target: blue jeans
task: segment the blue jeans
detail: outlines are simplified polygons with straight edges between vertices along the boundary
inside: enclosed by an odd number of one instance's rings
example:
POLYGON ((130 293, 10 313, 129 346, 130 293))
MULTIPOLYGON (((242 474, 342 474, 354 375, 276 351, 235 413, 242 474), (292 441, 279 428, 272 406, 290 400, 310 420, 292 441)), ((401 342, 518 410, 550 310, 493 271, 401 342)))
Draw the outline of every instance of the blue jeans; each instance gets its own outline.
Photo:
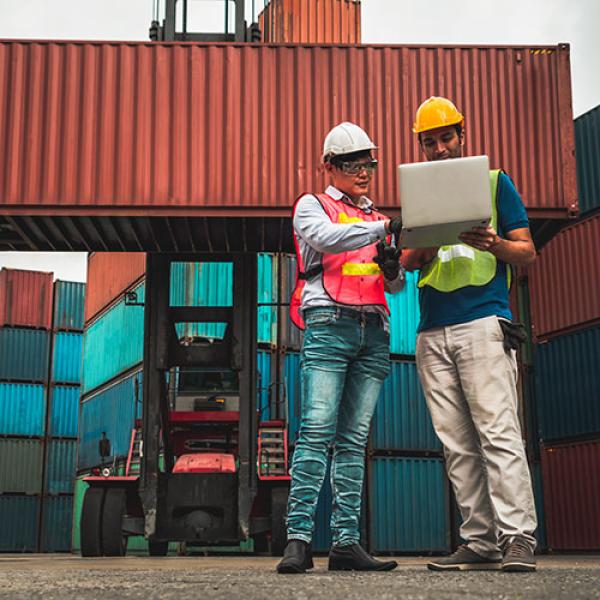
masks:
POLYGON ((306 309, 304 316, 306 327, 301 356, 301 403, 302 417, 299 435, 292 462, 292 480, 289 498, 287 520, 288 538, 311 542, 317 500, 325 475, 329 448, 333 443, 333 455, 331 473, 333 504, 331 523, 333 545, 343 546, 358 543, 362 486, 364 475, 364 455, 371 420, 382 384, 390 369, 389 336, 382 326, 379 315, 367 314, 360 319, 358 312, 336 307, 306 309))

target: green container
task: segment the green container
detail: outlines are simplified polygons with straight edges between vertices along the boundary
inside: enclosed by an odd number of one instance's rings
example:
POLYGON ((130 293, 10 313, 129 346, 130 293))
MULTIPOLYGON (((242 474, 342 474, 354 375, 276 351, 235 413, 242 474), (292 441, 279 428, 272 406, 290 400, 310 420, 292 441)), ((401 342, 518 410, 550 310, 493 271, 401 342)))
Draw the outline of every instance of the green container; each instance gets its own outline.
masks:
POLYGON ((0 493, 40 494, 42 489, 43 442, 39 439, 19 438, 5 438, 0 440, 0 493))

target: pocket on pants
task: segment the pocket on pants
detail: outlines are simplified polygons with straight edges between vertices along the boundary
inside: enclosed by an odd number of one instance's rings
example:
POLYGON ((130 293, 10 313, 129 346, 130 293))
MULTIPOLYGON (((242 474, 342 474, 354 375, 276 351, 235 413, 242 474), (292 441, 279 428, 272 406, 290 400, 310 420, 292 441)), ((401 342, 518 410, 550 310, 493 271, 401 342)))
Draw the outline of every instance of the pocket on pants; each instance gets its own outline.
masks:
POLYGON ((326 325, 331 325, 337 321, 337 313, 330 311, 312 311, 306 315, 304 319, 306 327, 312 327, 326 325))

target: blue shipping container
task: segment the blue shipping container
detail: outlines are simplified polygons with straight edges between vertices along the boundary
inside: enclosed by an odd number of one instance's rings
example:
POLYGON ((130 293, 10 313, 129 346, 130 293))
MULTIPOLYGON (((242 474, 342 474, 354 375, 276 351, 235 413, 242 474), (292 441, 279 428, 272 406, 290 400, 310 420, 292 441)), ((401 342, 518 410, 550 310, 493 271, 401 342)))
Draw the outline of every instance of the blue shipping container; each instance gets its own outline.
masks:
POLYGON ((54 385, 51 387, 50 396, 50 418, 48 435, 55 437, 77 437, 80 391, 80 387, 54 385))
POLYGON ((270 352, 262 351, 258 351, 257 356, 257 380, 256 384, 257 390, 257 408, 259 415, 259 420, 266 421, 271 418, 271 413, 270 409, 271 399, 275 391, 272 383, 271 372, 272 357, 270 352))
POLYGON ((111 455, 105 459, 105 463, 112 462, 114 457, 126 457, 129 450, 132 430, 135 425, 135 419, 141 417, 142 381, 142 375, 140 371, 89 397, 84 398, 80 408, 80 420, 78 466, 78 470, 90 469, 101 464, 101 459, 98 449, 98 443, 104 431, 110 441, 111 447, 111 455))
POLYGON ((82 361, 83 337, 82 333, 64 332, 59 332, 54 335, 53 348, 52 379, 54 383, 74 383, 79 384, 81 381, 82 361))
POLYGON ((372 445, 374 449, 413 450, 429 450, 440 451, 442 446, 435 434, 418 375, 415 362, 408 362, 392 361, 390 373, 384 383, 373 419, 372 430, 372 445))
POLYGON ((34 330, 14 328, 0 328, 0 380, 39 382, 47 382, 48 371, 49 332, 41 330, 34 330))
POLYGON ((58 494, 73 493, 74 478, 76 469, 77 449, 77 442, 74 440, 49 440, 47 451, 46 480, 46 492, 50 494, 58 494))
POLYGON ((297 439, 299 432, 301 420, 300 372, 300 353, 289 353, 285 355, 284 368, 284 378, 283 387, 287 408, 288 430, 288 439, 292 445, 297 439))
POLYGON ((55 331, 59 330, 82 331, 84 326, 84 311, 85 289, 85 283, 57 280, 54 284, 54 304, 53 327, 55 331))
POLYGON ((583 435, 600 433, 600 342, 600 326, 551 339, 547 343, 536 345, 534 359, 535 399, 539 438, 546 441, 583 435))
MULTIPOLYGON (((144 306, 125 305, 125 300, 121 300, 90 325, 84 335, 84 342, 83 383, 82 390, 84 394, 102 385, 143 361, 144 320, 144 306)), ((144 283, 135 288, 139 302, 144 302, 144 283)))
POLYGON ((31 436, 44 436, 46 404, 46 387, 40 384, 0 383, 0 434, 31 436))
POLYGON ((65 496, 53 496, 45 497, 42 502, 43 511, 41 552, 69 552, 71 544, 72 525, 73 517, 73 495, 67 495, 65 496))
POLYGON ((371 460, 369 466, 369 495, 370 543, 372 551, 385 552, 441 552, 450 550, 450 528, 448 490, 443 462, 441 459, 397 457, 376 457, 371 460))
POLYGON ((538 462, 531 465, 531 472, 535 503, 538 525, 535 534, 538 544, 538 549, 547 549, 547 542, 545 516, 543 490, 543 484, 541 468, 541 464, 538 462))
POLYGON ((406 284, 403 290, 396 294, 386 294, 391 314, 390 319, 390 352, 393 354, 414 355, 416 351, 416 334, 420 318, 417 284, 420 272, 406 272, 406 284))
POLYGON ((579 209, 582 214, 600 207, 600 106, 595 107, 574 120, 577 180, 579 193, 579 209))
POLYGON ((39 496, 11 495, 0 495, 0 551, 7 552, 35 552, 37 548, 39 504, 40 500, 39 496))

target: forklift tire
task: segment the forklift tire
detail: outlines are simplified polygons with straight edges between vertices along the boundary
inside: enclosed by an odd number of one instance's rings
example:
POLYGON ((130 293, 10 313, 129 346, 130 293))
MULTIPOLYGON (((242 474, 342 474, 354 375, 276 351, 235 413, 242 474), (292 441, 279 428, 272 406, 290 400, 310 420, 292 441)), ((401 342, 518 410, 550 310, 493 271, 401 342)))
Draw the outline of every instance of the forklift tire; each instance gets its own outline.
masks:
POLYGON ((102 525, 102 540, 103 552, 105 556, 125 556, 127 547, 127 536, 122 533, 122 518, 126 512, 126 491, 122 488, 108 488, 104 502, 102 525))
POLYGON ((95 557, 102 556, 103 551, 101 533, 102 535, 102 518, 105 495, 105 488, 89 487, 85 493, 80 520, 80 539, 81 555, 84 557, 95 557))
POLYGON ((287 513, 288 487, 278 486, 271 489, 271 556, 282 556, 287 542, 286 515, 287 513))
POLYGON ((148 551, 150 556, 166 556, 168 552, 169 545, 169 541, 148 541, 148 551))

